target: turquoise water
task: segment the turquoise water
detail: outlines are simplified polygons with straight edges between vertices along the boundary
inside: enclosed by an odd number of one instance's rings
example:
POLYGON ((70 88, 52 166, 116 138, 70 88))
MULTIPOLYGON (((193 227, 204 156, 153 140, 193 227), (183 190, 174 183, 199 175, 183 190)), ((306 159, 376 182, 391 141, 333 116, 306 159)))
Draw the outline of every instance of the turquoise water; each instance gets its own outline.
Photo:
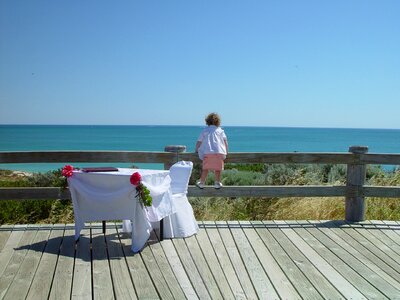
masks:
MULTIPOLYGON (((0 125, 0 151, 62 150, 111 150, 134 151, 163 151, 165 145, 186 145, 188 153, 194 151, 194 147, 202 126, 99 126, 43 125, 0 125)), ((400 153, 400 130, 378 129, 348 129, 314 128, 255 127, 243 127, 225 126, 224 129, 228 137, 230 152, 347 152, 350 145, 360 145, 369 146, 369 153, 400 153)), ((1 169, 23 170, 33 172, 46 171, 62 167, 64 164, 0 164, 1 169)), ((151 168, 159 168, 160 166, 154 164, 145 166, 151 168)), ((128 166, 128 164, 121 164, 117 166, 128 166)))

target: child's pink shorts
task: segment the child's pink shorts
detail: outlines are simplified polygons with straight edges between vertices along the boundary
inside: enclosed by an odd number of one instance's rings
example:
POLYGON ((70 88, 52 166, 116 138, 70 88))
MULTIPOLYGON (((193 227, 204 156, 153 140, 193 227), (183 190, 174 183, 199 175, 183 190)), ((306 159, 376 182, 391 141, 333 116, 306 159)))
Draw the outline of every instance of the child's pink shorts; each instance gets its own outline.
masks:
POLYGON ((203 162, 202 166, 203 170, 209 170, 220 171, 224 169, 224 157, 226 157, 222 154, 206 154, 203 159, 203 162))

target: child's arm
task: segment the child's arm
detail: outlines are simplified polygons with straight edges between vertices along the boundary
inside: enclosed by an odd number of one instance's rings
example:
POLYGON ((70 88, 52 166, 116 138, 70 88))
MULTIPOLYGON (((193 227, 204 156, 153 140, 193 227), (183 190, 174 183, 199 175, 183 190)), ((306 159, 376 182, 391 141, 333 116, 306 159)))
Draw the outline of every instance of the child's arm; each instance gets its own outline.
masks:
POLYGON ((195 149, 196 154, 197 153, 199 148, 200 147, 202 142, 201 141, 197 141, 195 149))
POLYGON ((228 153, 228 143, 226 139, 224 139, 224 141, 226 149, 227 155, 228 153))

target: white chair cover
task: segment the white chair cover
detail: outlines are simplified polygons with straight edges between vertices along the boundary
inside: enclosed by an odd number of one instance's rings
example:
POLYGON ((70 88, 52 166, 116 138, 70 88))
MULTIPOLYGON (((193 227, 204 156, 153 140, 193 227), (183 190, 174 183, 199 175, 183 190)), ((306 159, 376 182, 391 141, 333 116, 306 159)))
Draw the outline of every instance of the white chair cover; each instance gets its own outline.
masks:
POLYGON ((181 238, 190 236, 197 233, 199 229, 197 222, 194 216, 193 210, 187 198, 187 189, 190 177, 193 167, 193 163, 186 161, 179 161, 170 168, 172 198, 177 212, 164 218, 164 238, 181 238))

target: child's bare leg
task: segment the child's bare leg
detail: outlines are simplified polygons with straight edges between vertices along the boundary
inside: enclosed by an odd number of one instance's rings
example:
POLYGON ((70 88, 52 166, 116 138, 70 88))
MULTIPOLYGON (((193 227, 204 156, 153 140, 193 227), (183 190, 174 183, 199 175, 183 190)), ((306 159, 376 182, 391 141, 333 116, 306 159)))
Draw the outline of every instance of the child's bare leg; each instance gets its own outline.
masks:
POLYGON ((215 181, 220 182, 221 180, 221 171, 214 170, 216 171, 214 171, 215 175, 215 181))
POLYGON ((205 183, 206 177, 207 179, 208 171, 209 170, 204 170, 203 168, 201 175, 200 180, 201 183, 205 183))

